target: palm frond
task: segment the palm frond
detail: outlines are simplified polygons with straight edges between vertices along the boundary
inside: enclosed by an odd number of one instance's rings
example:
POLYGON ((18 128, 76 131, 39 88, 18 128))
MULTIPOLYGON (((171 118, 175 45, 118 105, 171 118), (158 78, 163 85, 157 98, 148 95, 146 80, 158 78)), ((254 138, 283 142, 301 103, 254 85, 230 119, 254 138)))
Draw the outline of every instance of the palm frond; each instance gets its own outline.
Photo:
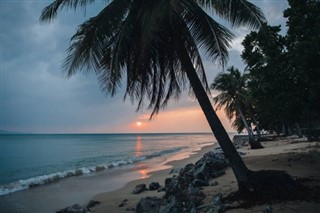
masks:
POLYGON ((215 21, 206 13, 201 9, 195 1, 182 0, 181 3, 185 9, 185 14, 184 12, 183 17, 188 26, 193 37, 199 47, 204 49, 207 56, 214 61, 219 60, 223 66, 225 65, 228 57, 228 52, 230 48, 230 43, 234 36, 229 30, 221 25, 215 21))
POLYGON ((212 11, 222 18, 227 20, 234 26, 248 26, 255 29, 260 28, 266 20, 263 13, 260 8, 246 0, 197 0, 195 1, 204 7, 214 10, 212 11))
POLYGON ((43 22, 49 22, 56 18, 58 10, 65 9, 72 9, 76 10, 79 6, 80 7, 85 10, 86 6, 95 2, 95 0, 55 0, 55 1, 43 9, 40 17, 40 21, 43 22))
MULTIPOLYGON (((108 92, 113 93, 116 84, 118 86, 119 79, 120 65, 124 66, 124 62, 120 63, 115 66, 109 67, 101 67, 101 59, 105 59, 104 56, 106 52, 110 52, 111 49, 106 49, 107 46, 116 43, 114 36, 115 29, 119 26, 125 16, 130 5, 130 0, 115 0, 107 6, 96 16, 90 19, 79 26, 79 28, 75 34, 71 39, 71 44, 68 50, 68 55, 63 64, 63 69, 66 70, 69 77, 80 71, 90 71, 94 70, 100 78, 114 86, 108 86, 108 92), (110 70, 115 74, 107 74, 110 70), (105 72, 101 72, 102 68, 104 68, 105 72)), ((106 87, 102 87, 103 90, 106 87)))

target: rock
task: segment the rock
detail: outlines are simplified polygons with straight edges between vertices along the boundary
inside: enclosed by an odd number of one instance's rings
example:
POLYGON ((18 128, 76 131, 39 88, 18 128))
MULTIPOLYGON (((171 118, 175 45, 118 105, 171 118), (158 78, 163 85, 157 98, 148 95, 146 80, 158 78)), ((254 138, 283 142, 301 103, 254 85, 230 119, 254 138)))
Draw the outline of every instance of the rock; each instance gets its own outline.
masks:
POLYGON ((222 213, 226 211, 224 206, 213 206, 209 208, 206 212, 207 213, 222 213))
POLYGON ((176 178, 171 178, 169 182, 169 179, 167 183, 167 178, 165 183, 166 185, 165 190, 166 194, 165 197, 168 197, 175 194, 179 191, 180 185, 178 178, 179 177, 174 177, 176 178))
POLYGON ((168 187, 171 182, 173 178, 166 178, 165 181, 165 188, 168 187))
POLYGON ((135 208, 126 208, 126 211, 135 211, 135 208))
POLYGON ((195 167, 194 164, 188 164, 183 168, 181 169, 178 178, 178 185, 180 190, 184 190, 188 188, 189 184, 193 181, 194 177, 194 172, 195 167))
POLYGON ((160 186, 160 188, 156 191, 159 192, 165 191, 165 188, 160 186))
POLYGON ((196 210, 195 204, 192 202, 176 202, 174 201, 165 206, 160 212, 161 213, 194 213, 198 212, 196 210))
POLYGON ((160 188, 160 184, 157 182, 152 182, 151 184, 150 182, 149 189, 150 190, 156 190, 160 188))
POLYGON ((190 209, 190 213, 197 213, 197 211, 195 207, 193 207, 190 209))
POLYGON ((168 173, 171 174, 175 174, 180 172, 180 169, 179 168, 175 168, 173 169, 168 173))
POLYGON ((240 156, 245 156, 247 154, 243 152, 238 152, 240 156))
POLYGON ((197 206, 201 205, 204 198, 206 197, 204 193, 198 189, 193 187, 192 185, 189 185, 188 189, 186 193, 186 195, 189 201, 195 204, 195 206, 197 206))
POLYGON ((88 209, 92 208, 97 205, 101 203, 100 201, 92 200, 90 200, 87 206, 88 209))
POLYGON ((236 146, 240 146, 240 147, 246 144, 249 140, 248 135, 235 135, 232 140, 234 145, 236 146))
POLYGON ((127 204, 123 202, 119 204, 118 207, 122 207, 126 205, 127 204))
POLYGON ((146 198, 142 198, 138 203, 136 207, 136 213, 158 213, 160 209, 161 201, 161 199, 160 198, 152 197, 144 197, 146 198))
POLYGON ((210 186, 217 186, 219 184, 217 183, 219 182, 215 181, 211 183, 210 186))
POLYGON ((207 180, 209 172, 207 171, 206 170, 206 166, 204 163, 203 166, 198 169, 198 170, 194 172, 194 176, 197 180, 198 179, 205 181, 207 180))
POLYGON ((267 207, 267 208, 263 210, 263 213, 272 213, 273 211, 272 207, 270 206, 267 207))
POLYGON ((195 187, 209 186, 209 185, 208 181, 198 179, 194 179, 192 182, 192 185, 195 187))
POLYGON ((133 194, 138 194, 146 190, 146 184, 138 184, 133 191, 133 194))
POLYGON ((179 174, 180 176, 184 176, 191 175, 192 177, 193 173, 194 170, 195 166, 195 165, 191 163, 192 164, 187 164, 185 167, 180 170, 179 174))
POLYGON ((222 204, 222 195, 223 194, 219 193, 217 194, 212 197, 211 204, 217 206, 222 204))
POLYGON ((126 205, 128 204, 126 202, 129 200, 125 199, 118 205, 118 207, 122 207, 126 205))
POLYGON ((203 180, 207 180, 210 178, 218 177, 215 175, 215 173, 226 168, 227 166, 227 162, 223 154, 219 154, 211 151, 211 152, 206 153, 202 158, 195 163, 194 179, 195 178, 203 180))
POLYGON ((168 204, 159 212, 162 213, 173 213, 174 212, 173 208, 174 209, 175 202, 172 202, 168 204))
POLYGON ((194 178, 200 179, 201 180, 206 181, 209 177, 210 176, 209 169, 205 161, 200 162, 203 164, 198 163, 198 167, 199 166, 195 171, 194 174, 194 178))
POLYGON ((86 208, 81 207, 79 204, 74 204, 74 205, 67 207, 56 212, 57 213, 90 213, 90 211, 86 208))
POLYGON ((207 211, 205 212, 208 213, 221 213, 226 211, 225 205, 222 202, 222 195, 223 194, 219 193, 213 196, 209 207, 207 211))
POLYGON ((218 170, 220 171, 213 172, 209 175, 213 178, 219 177, 225 174, 225 171, 223 170, 218 170))

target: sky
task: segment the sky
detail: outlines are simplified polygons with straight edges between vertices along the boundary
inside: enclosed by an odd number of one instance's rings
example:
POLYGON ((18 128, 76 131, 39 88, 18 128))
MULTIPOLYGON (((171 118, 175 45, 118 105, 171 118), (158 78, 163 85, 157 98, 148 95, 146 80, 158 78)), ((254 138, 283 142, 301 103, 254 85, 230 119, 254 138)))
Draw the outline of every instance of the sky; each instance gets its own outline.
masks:
MULTIPOLYGON (((209 126, 196 100, 192 97, 188 96, 187 92, 183 94, 179 101, 171 101, 168 106, 150 121, 150 111, 145 109, 136 111, 136 105, 129 100, 123 101, 124 89, 121 90, 112 98, 102 93, 96 78, 93 74, 79 74, 67 79, 65 74, 60 70, 71 37, 79 24, 96 14, 105 5, 105 1, 97 1, 84 12, 80 9, 76 11, 71 10, 61 11, 53 22, 44 24, 38 21, 43 8, 53 1, 43 0, 0 0, 0 58, 0 131, 27 133, 118 133, 201 132, 210 132, 209 126)), ((286 0, 252 0, 251 2, 260 7, 264 13, 270 25, 281 25, 284 33, 286 31, 285 24, 286 20, 282 17, 283 11, 288 5, 286 0)), ((241 70, 245 67, 240 56, 242 49, 241 41, 251 30, 245 27, 237 28, 230 28, 227 23, 222 21, 236 36, 232 43, 227 67, 233 65, 241 70)), ((222 68, 204 58, 204 63, 209 84, 219 72, 223 71, 222 68)), ((222 111, 218 111, 217 113, 227 131, 232 132, 231 124, 222 111)))

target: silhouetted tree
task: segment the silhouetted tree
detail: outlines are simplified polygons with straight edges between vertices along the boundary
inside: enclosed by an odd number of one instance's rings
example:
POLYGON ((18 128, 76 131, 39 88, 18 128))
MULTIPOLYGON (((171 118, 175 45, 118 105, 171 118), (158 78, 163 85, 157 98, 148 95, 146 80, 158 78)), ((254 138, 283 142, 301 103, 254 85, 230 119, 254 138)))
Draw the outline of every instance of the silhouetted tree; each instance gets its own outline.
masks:
POLYGON ((314 0, 301 1, 297 0, 289 0, 289 8, 284 11, 284 17, 288 19, 287 24, 288 30, 287 34, 288 64, 292 73, 294 73, 296 80, 299 85, 299 95, 301 98, 300 102, 302 106, 300 111, 302 124, 305 128, 311 128, 309 129, 320 127, 320 50, 320 0, 314 0))
MULTIPOLYGON (((203 49, 212 61, 219 60, 224 64, 227 58, 230 41, 233 36, 226 28, 222 26, 204 11, 203 7, 224 19, 228 20, 234 26, 246 25, 255 28, 259 27, 264 18, 259 8, 245 0, 210 0, 206 1, 198 0, 114 0, 109 2, 97 16, 91 18, 83 23, 72 38, 64 68, 70 76, 82 70, 94 71, 98 76, 102 90, 109 94, 114 95, 121 83, 122 78, 126 77, 126 95, 130 96, 132 100, 138 100, 138 108, 142 106, 145 99, 149 100, 149 108, 153 109, 152 115, 158 112, 160 108, 166 106, 170 98, 178 98, 188 80, 197 99, 215 136, 231 166, 237 179, 240 191, 247 192, 258 191, 265 188, 259 174, 248 170, 232 143, 229 137, 213 109, 207 94, 209 91, 201 58, 199 48, 203 49)), ((49 21, 55 18, 59 9, 84 7, 94 0, 57 0, 43 10, 40 21, 49 21)))
POLYGON ((249 99, 247 90, 246 89, 247 79, 247 75, 242 75, 240 71, 232 66, 224 72, 218 74, 211 85, 211 89, 221 92, 217 96, 213 98, 218 110, 224 107, 225 113, 230 120, 235 117, 240 117, 246 130, 247 130, 249 138, 249 142, 252 149, 256 149, 263 148, 259 141, 255 140, 253 132, 250 125, 247 121, 245 113, 244 115, 245 106, 251 103, 246 103, 249 99))

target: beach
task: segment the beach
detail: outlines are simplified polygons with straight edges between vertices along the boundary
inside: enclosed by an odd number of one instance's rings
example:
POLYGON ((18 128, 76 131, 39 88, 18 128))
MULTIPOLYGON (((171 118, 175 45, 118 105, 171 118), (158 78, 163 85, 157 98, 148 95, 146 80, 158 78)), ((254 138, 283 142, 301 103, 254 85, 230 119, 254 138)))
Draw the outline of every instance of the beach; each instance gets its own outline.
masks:
MULTIPOLYGON (((5 196, 0 196, 0 206, 1 212, 22 212, 26 213, 33 212, 55 212, 66 207, 76 204, 86 207, 90 200, 98 201, 101 203, 90 208, 90 212, 102 213, 107 212, 135 212, 137 204, 143 197, 154 197, 161 198, 165 195, 164 191, 153 191, 147 190, 137 194, 132 193, 135 187, 140 184, 146 184, 147 188, 151 182, 158 182, 161 186, 165 186, 165 179, 179 174, 180 169, 191 163, 196 163, 205 153, 219 149, 218 143, 212 143, 196 150, 184 152, 173 153, 169 155, 161 156, 137 163, 114 168, 93 174, 71 177, 52 183, 9 194, 5 196)), ((309 184, 316 186, 320 186, 320 146, 319 142, 309 142, 304 138, 291 137, 287 138, 278 138, 272 141, 262 142, 265 149, 251 150, 249 145, 245 144, 238 149, 247 167, 252 170, 285 170, 295 178, 310 178, 314 180, 309 184)), ((320 212, 320 203, 315 202, 297 201, 288 201, 286 202, 258 205, 254 207, 228 210, 227 212, 261 212, 270 207, 276 212, 320 212)), ((201 187, 201 191, 206 195, 202 205, 208 205, 211 201, 213 196, 220 192, 224 198, 231 193, 237 191, 237 183, 231 168, 227 167, 224 175, 209 180, 209 186, 201 187)))
MULTIPOLYGON (((252 150, 247 146, 241 147, 238 151, 246 154, 242 157, 249 169, 254 170, 270 169, 275 170, 286 170, 291 176, 299 178, 312 178, 316 180, 312 184, 319 187, 320 179, 320 156, 319 154, 320 146, 319 142, 307 142, 305 139, 293 138, 286 138, 278 139, 274 141, 262 142, 264 149, 252 150)), ((173 169, 179 169, 190 163, 194 163, 203 156, 203 154, 213 149, 215 146, 210 146, 202 149, 202 150, 186 159, 169 162, 170 168, 150 173, 150 177, 130 182, 120 189, 112 192, 98 194, 93 199, 102 202, 91 210, 94 212, 100 213, 105 212, 127 212, 134 209, 141 198, 146 197, 151 197, 155 196, 161 198, 165 192, 149 191, 145 191, 139 194, 131 194, 136 185, 144 183, 148 186, 152 182, 159 182, 163 187, 165 178, 173 176, 169 173, 173 169)), ((315 213, 320 211, 320 203, 315 202, 295 201, 290 201, 271 204, 260 205, 246 209, 243 208, 226 211, 229 212, 261 212, 271 206, 274 212, 313 212, 315 213)), ((215 194, 220 193, 225 196, 237 190, 237 184, 231 168, 227 168, 224 175, 211 180, 210 183, 214 181, 218 182, 218 186, 211 186, 203 187, 203 192, 207 195, 203 203, 208 205, 215 194)))
POLYGON ((113 191, 122 188, 130 181, 149 177, 152 171, 161 170, 169 168, 168 162, 187 158, 192 154, 197 152, 203 147, 214 144, 215 140, 212 134, 205 133, 193 134, 91 134, 43 135, 2 135, 0 140, 2 151, 0 158, 0 212, 15 213, 55 212, 65 207, 76 203, 84 205, 97 194, 113 191))

